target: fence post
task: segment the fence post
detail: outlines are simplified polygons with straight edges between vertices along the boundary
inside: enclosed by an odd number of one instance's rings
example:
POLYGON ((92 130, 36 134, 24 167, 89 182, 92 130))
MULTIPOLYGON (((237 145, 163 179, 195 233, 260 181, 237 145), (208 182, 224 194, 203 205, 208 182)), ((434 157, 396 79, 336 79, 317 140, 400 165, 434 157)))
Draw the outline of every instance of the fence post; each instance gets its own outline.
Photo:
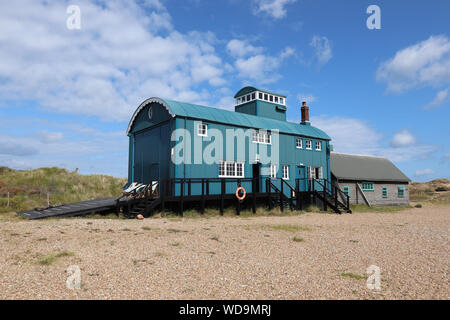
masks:
POLYGON ((11 206, 10 205, 10 194, 8 191, 7 196, 7 207, 11 206))
POLYGON ((51 206, 50 205, 49 197, 49 193, 47 191, 47 207, 51 206))
POLYGON ((256 212, 256 187, 257 181, 256 183, 256 178, 253 178, 252 181, 252 189, 253 197, 252 210, 255 215, 256 212))
POLYGON ((222 177, 221 182, 221 188, 220 205, 220 215, 223 215, 224 211, 224 202, 225 186, 225 181, 222 177))
POLYGON ((283 197, 284 196, 283 189, 283 181, 281 178, 280 183, 280 210, 282 211, 284 210, 284 206, 283 197))
POLYGON ((201 198, 201 214, 204 214, 205 208, 205 179, 202 178, 201 181, 201 187, 202 191, 201 198))

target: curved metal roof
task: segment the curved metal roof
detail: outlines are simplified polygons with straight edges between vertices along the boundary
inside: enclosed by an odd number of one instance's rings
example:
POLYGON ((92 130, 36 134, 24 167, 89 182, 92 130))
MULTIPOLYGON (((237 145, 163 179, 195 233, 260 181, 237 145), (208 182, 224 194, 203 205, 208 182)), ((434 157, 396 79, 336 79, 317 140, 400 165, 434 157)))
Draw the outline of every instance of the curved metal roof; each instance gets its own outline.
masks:
POLYGON ((303 125, 291 122, 283 121, 262 117, 221 109, 209 107, 188 103, 154 97, 144 101, 135 111, 131 119, 127 131, 128 135, 138 114, 145 106, 151 103, 158 103, 164 106, 172 117, 183 117, 209 121, 226 124, 231 124, 237 126, 251 128, 272 130, 270 129, 278 129, 280 132, 327 140, 332 140, 326 133, 319 129, 309 125, 303 125))

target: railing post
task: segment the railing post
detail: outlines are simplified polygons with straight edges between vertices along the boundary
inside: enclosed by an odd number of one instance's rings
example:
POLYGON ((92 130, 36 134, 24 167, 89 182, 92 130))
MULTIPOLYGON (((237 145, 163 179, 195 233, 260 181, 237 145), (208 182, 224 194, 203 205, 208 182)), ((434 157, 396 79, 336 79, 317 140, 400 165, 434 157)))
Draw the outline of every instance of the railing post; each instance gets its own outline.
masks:
POLYGON ((347 210, 350 210, 349 195, 346 195, 347 205, 347 210))
POLYGON ((167 180, 163 179, 165 180, 161 180, 162 183, 161 188, 161 196, 160 194, 161 200, 161 212, 164 213, 165 209, 165 201, 166 185, 167 180))
POLYGON ((201 198, 201 214, 204 214, 205 208, 205 179, 202 178, 201 181, 201 187, 202 191, 201 198))
POLYGON ((220 215, 223 215, 224 211, 224 202, 225 186, 225 179, 222 178, 221 181, 221 188, 220 205, 220 215))
POLYGON ((255 215, 256 212, 256 185, 257 183, 256 178, 252 178, 252 189, 253 199, 252 206, 252 210, 255 215))
POLYGON ((191 178, 189 178, 188 181, 188 196, 191 196, 191 178))
POLYGON ((327 183, 326 185, 326 181, 324 178, 323 193, 323 200, 324 198, 323 205, 324 211, 327 211, 327 198, 326 189, 327 183))
POLYGON ((184 186, 185 180, 183 179, 181 179, 180 194, 180 206, 179 211, 180 209, 180 215, 183 216, 183 208, 184 192, 184 186))
POLYGON ((284 209, 284 204, 283 199, 284 195, 283 190, 283 181, 281 178, 280 183, 280 210, 283 211, 284 209))
POLYGON ((335 205, 336 209, 338 205, 338 193, 336 185, 335 187, 335 205))

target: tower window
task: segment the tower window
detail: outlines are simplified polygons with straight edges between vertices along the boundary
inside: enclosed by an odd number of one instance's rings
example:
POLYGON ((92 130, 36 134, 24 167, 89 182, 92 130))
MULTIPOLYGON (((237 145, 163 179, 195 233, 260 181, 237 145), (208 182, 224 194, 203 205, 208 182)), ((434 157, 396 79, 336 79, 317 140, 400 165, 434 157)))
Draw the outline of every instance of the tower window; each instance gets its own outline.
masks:
POLYGON ((268 94, 264 94, 264 100, 266 100, 267 102, 268 98, 268 94))
POLYGON ((278 103, 278 97, 276 96, 274 97, 275 101, 274 99, 275 103, 278 103))
POLYGON ((306 149, 311 150, 312 150, 312 141, 310 140, 306 140, 306 149))
POLYGON ((258 94, 259 99, 263 99, 263 95, 260 91, 258 94))
POLYGON ((280 97, 280 104, 284 104, 284 99, 280 97))
POLYGON ((269 101, 272 102, 273 102, 273 97, 271 94, 269 97, 269 101))
POLYGON ((251 99, 254 100, 256 96, 255 93, 252 93, 251 99))

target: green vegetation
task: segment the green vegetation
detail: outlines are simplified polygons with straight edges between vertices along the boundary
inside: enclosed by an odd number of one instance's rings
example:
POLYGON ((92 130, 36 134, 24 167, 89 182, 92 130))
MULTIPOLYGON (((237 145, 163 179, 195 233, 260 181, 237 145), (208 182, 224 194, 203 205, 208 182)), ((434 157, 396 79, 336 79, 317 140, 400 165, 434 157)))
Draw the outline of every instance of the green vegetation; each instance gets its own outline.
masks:
POLYGON ((437 179, 424 183, 414 182, 410 184, 410 200, 416 202, 427 202, 437 204, 437 203, 450 204, 450 179, 442 179, 437 179))
POLYGON ((50 204, 55 205, 106 197, 116 197, 120 196, 123 185, 126 183, 126 179, 103 175, 82 175, 76 172, 69 172, 68 170, 55 167, 51 168, 43 168, 31 170, 14 170, 4 167, 0 167, 0 213, 15 211, 20 211, 47 206, 47 193, 49 194, 50 204), (9 191, 10 197, 10 208, 7 207, 7 197, 9 191))
POLYGON ((305 240, 303 238, 295 236, 293 239, 293 241, 298 242, 304 242, 305 240))
POLYGON ((421 204, 417 204, 413 207, 418 208, 422 208, 422 205, 421 204))
POLYGON ((343 277, 347 277, 358 280, 364 279, 368 279, 366 278, 368 277, 360 275, 351 273, 341 273, 342 278, 343 277))
POLYGON ((284 224, 280 224, 282 225, 273 225, 267 226, 270 228, 274 230, 280 230, 290 232, 305 231, 309 231, 313 230, 311 228, 298 225, 284 224))
POLYGON ((412 208, 413 207, 409 205, 405 206, 373 206, 369 207, 364 204, 352 204, 350 209, 354 212, 394 212, 401 211, 412 208))
POLYGON ((68 251, 61 251, 63 252, 56 253, 52 253, 39 257, 36 263, 40 265, 49 265, 53 263, 60 258, 70 256, 74 256, 75 254, 74 252, 68 251))

